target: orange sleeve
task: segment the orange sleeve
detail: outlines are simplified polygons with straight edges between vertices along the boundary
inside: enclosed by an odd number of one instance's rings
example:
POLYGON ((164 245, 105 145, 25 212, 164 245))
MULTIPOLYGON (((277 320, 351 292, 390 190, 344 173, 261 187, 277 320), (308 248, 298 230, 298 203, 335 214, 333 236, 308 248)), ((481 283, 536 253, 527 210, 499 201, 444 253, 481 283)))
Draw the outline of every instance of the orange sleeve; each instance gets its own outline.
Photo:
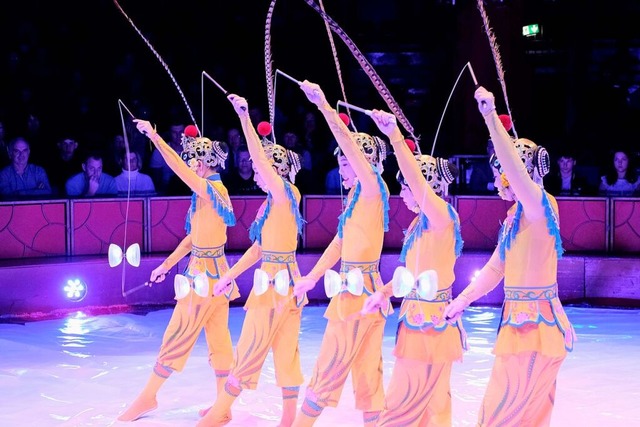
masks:
POLYGON ((150 138, 168 165, 185 184, 200 197, 208 199, 206 179, 201 178, 186 165, 178 153, 174 150, 156 133, 150 137, 150 138))
POLYGON ((337 234, 325 250, 320 258, 312 269, 307 275, 307 276, 311 278, 316 282, 323 276, 326 271, 331 268, 337 263, 341 256, 342 244, 342 240, 337 234))
POLYGON ((173 252, 167 257, 163 263, 168 270, 178 263, 184 257, 191 252, 192 247, 192 243, 191 236, 187 235, 179 244, 173 252))
POLYGON ((262 255, 262 250, 260 246, 257 242, 254 242, 252 246, 246 250, 242 256, 234 265, 227 274, 233 279, 237 278, 241 274, 261 259, 262 255))
POLYGON ((399 167, 419 207, 436 229, 442 229, 448 226, 452 220, 449 214, 446 202, 435 193, 424 177, 413 154, 410 150, 399 132, 391 140, 399 167))
POLYGON ((489 260, 481 270, 478 276, 463 290, 459 296, 465 298, 469 304, 490 292, 492 290, 500 283, 504 276, 504 262, 501 262, 498 247, 496 249, 489 260))
POLYGON ((282 179, 275 170, 266 155, 262 146, 260 139, 253 126, 248 115, 240 117, 241 125, 244 133, 251 158, 255 167, 265 183, 269 191, 276 200, 286 200, 287 196, 284 187, 284 183, 282 179))
POLYGON ((495 110, 487 114, 484 118, 492 140, 496 155, 513 190, 518 199, 523 205, 525 215, 530 219, 534 220, 544 216, 544 208, 540 201, 542 198, 542 188, 535 183, 529 175, 510 136, 502 125, 495 110))
POLYGON ((326 104, 320 110, 327 122, 341 150, 348 160, 360 182, 362 187, 362 194, 366 197, 372 197, 380 194, 380 190, 376 176, 371 166, 366 159, 354 140, 351 132, 340 118, 335 110, 330 105, 326 104))

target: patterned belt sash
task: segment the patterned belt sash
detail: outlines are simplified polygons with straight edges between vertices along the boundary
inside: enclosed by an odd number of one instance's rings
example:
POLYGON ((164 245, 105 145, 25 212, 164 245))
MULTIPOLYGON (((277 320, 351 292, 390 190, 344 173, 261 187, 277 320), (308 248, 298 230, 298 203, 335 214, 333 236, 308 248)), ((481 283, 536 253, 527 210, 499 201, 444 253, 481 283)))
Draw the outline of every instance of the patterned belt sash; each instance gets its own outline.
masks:
POLYGON ((217 258, 225 256, 224 249, 224 245, 221 246, 208 248, 204 248, 193 246, 191 252, 193 256, 200 258, 217 258))
POLYGON ((520 301, 551 300, 557 298, 558 292, 557 283, 546 287, 539 288, 521 287, 504 287, 505 301, 520 301))
POLYGON ((414 300, 426 302, 438 302, 436 303, 446 302, 450 301, 452 297, 452 288, 451 286, 445 289, 441 290, 437 292, 433 299, 429 300, 424 299, 420 297, 416 290, 412 290, 408 295, 403 298, 406 300, 414 300))
POLYGON ((359 268, 363 274, 379 273, 379 260, 375 260, 377 261, 367 263, 365 262, 348 262, 342 261, 340 271, 342 273, 346 273, 353 269, 359 268))
POLYGON ((296 262, 295 251, 289 252, 284 252, 262 251, 262 260, 263 262, 287 264, 296 262))

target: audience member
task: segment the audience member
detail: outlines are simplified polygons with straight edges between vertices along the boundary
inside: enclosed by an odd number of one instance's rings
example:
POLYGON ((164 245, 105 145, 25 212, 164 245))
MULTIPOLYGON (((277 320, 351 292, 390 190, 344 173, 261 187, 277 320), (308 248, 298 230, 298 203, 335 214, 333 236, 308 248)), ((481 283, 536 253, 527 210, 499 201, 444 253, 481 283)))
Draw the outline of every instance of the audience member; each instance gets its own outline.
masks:
POLYGON ((326 175, 325 180, 325 194, 330 195, 342 195, 344 192, 344 188, 342 184, 342 178, 339 172, 339 167, 335 167, 329 171, 326 175))
POLYGON ((241 145, 237 152, 237 159, 238 165, 237 169, 228 174, 226 180, 225 184, 228 189, 230 195, 264 195, 264 191, 258 186, 254 179, 253 163, 247 145, 241 145))
POLYGON ((48 173, 53 194, 60 194, 64 196, 65 193, 64 188, 67 180, 81 168, 82 162, 78 150, 79 143, 73 138, 64 137, 57 141, 55 153, 51 154, 47 168, 48 173))
POLYGON ((237 161, 237 154, 238 150, 241 145, 246 145, 243 134, 239 129, 235 128, 230 128, 227 133, 227 138, 229 149, 229 154, 225 163, 225 168, 221 172, 222 175, 228 175, 234 171, 235 171, 238 166, 237 161))
POLYGON ((486 160, 477 161, 473 163, 468 188, 470 194, 495 194, 494 178, 492 170, 488 159, 494 154, 494 149, 492 140, 490 138, 487 142, 486 151, 488 156, 486 160))
POLYGON ((136 151, 126 152, 121 153, 122 159, 122 172, 114 178, 116 182, 119 196, 131 195, 132 196, 151 196, 155 194, 155 186, 150 176, 139 172, 142 164, 141 157, 136 151))
POLYGON ((296 183, 302 194, 318 194, 322 193, 324 189, 321 181, 317 179, 316 171, 313 167, 312 156, 311 152, 300 142, 298 136, 295 132, 289 130, 282 136, 282 146, 289 150, 298 154, 301 160, 301 169, 298 173, 296 179, 296 183))
POLYGON ((618 150, 613 153, 613 158, 612 162, 606 169, 606 173, 601 178, 601 183, 599 189, 601 194, 609 196, 631 196, 640 193, 640 183, 633 158, 629 156, 625 150, 618 150))
POLYGON ((117 196, 118 190, 114 177, 102 172, 103 166, 103 157, 99 152, 95 151, 87 154, 82 165, 83 172, 74 175, 66 182, 65 186, 66 192, 69 197, 117 196))
POLYGON ((24 138, 18 137, 10 142, 8 148, 8 153, 11 163, 0 171, 0 194, 5 198, 14 198, 24 196, 39 196, 51 194, 51 189, 46 172, 42 167, 29 163, 30 151, 30 145, 24 138))
POLYGON ((576 172, 576 158, 571 149, 565 148, 559 152, 559 156, 556 162, 557 168, 552 168, 552 173, 545 177, 545 187, 551 195, 559 196, 572 196, 587 195, 591 193, 589 188, 585 179, 576 172))
MULTIPOLYGON (((171 168, 167 164, 160 152, 157 149, 153 151, 149 164, 150 174, 156 186, 157 191, 162 194, 168 194, 169 187, 171 179, 175 174, 171 168)), ((185 128, 185 124, 174 124, 169 127, 169 133, 163 138, 173 150, 179 153, 182 151, 181 139, 185 128)), ((191 194, 190 190, 187 194, 191 194)))
POLYGON ((10 163, 8 149, 8 142, 6 139, 5 129, 4 126, 4 122, 0 118, 0 167, 6 166, 10 163))
POLYGON ((123 167, 123 155, 126 151, 126 143, 123 134, 116 134, 111 141, 107 152, 105 156, 103 168, 103 171, 113 176, 119 174, 123 167))

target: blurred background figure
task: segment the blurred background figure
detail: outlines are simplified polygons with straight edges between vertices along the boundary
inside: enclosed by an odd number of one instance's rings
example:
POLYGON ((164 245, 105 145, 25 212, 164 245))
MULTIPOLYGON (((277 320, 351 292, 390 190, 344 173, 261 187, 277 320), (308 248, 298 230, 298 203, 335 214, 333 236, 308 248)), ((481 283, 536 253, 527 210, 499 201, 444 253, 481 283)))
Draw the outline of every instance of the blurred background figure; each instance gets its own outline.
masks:
POLYGON ((237 169, 229 173, 225 180, 225 184, 228 189, 230 195, 264 195, 264 191, 258 186, 254 179, 253 163, 246 145, 241 145, 236 153, 238 165, 237 169))
POLYGON ((489 139, 486 146, 487 158, 473 163, 468 186, 469 193, 474 194, 495 194, 494 178, 489 161, 489 160, 494 153, 493 141, 489 139))
POLYGON ((640 191, 640 183, 635 165, 635 161, 628 151, 621 149, 613 152, 612 161, 605 170, 605 174, 601 178, 601 183, 599 189, 601 194, 609 196, 627 196, 638 195, 640 191))
POLYGON ((122 161, 122 172, 114 178, 117 186, 119 196, 126 196, 128 195, 141 197, 146 196, 153 196, 156 192, 154 184, 150 176, 140 172, 141 164, 141 156, 136 152, 127 152, 125 151, 121 153, 122 161))
POLYGON ((103 173, 103 157, 101 153, 97 151, 90 151, 84 158, 82 165, 82 172, 78 173, 67 180, 65 187, 67 196, 72 197, 115 196, 118 194, 117 186, 113 177, 107 173, 103 173))
POLYGON ((577 164, 576 157, 572 150, 568 148, 564 148, 558 152, 559 156, 556 162, 557 167, 552 168, 552 173, 544 178, 545 187, 552 195, 559 196, 572 196, 589 195, 593 193, 586 181, 582 176, 577 173, 576 164, 577 164))
POLYGON ((9 159, 8 148, 9 143, 6 138, 5 130, 4 125, 2 118, 0 118, 0 167, 4 167, 10 163, 9 159))
POLYGON ((48 161, 47 171, 52 189, 52 194, 65 196, 64 186, 67 180, 81 168, 82 162, 78 149, 79 145, 75 139, 68 137, 63 137, 58 140, 56 144, 55 149, 48 161))
POLYGON ((42 167, 29 163, 30 151, 30 145, 24 138, 18 137, 10 142, 8 149, 8 153, 11 163, 0 171, 0 194, 3 198, 10 199, 20 198, 24 196, 43 196, 51 194, 51 187, 46 172, 42 167))

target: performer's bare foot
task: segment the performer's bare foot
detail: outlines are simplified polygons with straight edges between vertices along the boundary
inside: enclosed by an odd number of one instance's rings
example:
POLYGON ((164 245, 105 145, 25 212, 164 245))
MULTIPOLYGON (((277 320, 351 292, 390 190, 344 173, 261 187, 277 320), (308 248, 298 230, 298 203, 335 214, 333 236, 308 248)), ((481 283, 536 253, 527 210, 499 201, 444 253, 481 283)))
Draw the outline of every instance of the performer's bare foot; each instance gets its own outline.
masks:
POLYGON ((117 419, 119 421, 134 421, 138 419, 147 413, 156 409, 158 405, 155 397, 151 399, 146 398, 142 396, 139 396, 124 413, 120 415, 117 419))
MULTIPOLYGON (((196 425, 198 426, 202 426, 213 427, 222 426, 227 424, 232 420, 232 416, 230 411, 229 411, 224 418, 220 419, 216 423, 212 424, 204 424, 204 421, 202 420, 196 425)), ((205 417, 209 412, 212 408, 212 406, 209 407, 204 409, 202 409, 198 411, 198 415, 201 417, 205 417)))

